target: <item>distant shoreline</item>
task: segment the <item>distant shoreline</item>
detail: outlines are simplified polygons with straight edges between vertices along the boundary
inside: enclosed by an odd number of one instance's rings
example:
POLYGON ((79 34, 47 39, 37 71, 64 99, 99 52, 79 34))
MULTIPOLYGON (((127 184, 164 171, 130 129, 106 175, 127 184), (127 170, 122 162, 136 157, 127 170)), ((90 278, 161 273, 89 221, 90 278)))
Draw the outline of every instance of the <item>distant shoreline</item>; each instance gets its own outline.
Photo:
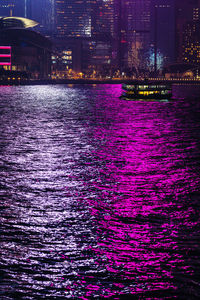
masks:
POLYGON ((144 84, 144 83, 148 84, 149 83, 166 84, 175 85, 173 84, 189 85, 193 84, 194 85, 200 85, 200 80, 184 79, 177 79, 169 80, 171 79, 153 78, 149 78, 148 80, 144 80, 122 79, 108 79, 102 80, 104 79, 47 79, 29 80, 20 79, 0 80, 0 86, 11 85, 44 85, 71 84, 121 84, 125 83, 130 84, 144 84))
MULTIPOLYGON (((100 80, 94 79, 96 80, 90 79, 48 79, 30 80, 19 80, 15 79, 17 80, 0 80, 0 85, 43 85, 54 84, 52 85, 61 84, 121 84, 127 82, 127 80, 104 80, 100 80)), ((133 81, 132 79, 131 83, 133 81)))

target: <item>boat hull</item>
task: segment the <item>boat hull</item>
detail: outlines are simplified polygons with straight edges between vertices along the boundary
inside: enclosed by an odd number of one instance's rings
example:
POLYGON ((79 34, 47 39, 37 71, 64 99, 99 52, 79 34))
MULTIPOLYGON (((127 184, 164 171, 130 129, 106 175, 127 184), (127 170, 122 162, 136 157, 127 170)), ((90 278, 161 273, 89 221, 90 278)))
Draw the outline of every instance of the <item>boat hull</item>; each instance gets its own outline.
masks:
POLYGON ((149 100, 147 99, 151 100, 155 100, 153 99, 157 100, 170 99, 172 98, 172 93, 164 95, 147 95, 149 96, 141 95, 143 96, 139 95, 132 95, 124 94, 120 96, 120 99, 129 100, 135 100, 140 99, 149 100))

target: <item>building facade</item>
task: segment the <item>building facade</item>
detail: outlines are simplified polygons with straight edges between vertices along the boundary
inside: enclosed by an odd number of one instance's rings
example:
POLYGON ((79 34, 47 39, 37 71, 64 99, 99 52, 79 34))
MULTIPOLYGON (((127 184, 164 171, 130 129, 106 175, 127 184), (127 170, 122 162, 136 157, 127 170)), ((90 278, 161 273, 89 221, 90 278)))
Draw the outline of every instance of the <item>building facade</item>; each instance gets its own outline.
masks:
POLYGON ((176 18, 176 58, 177 62, 182 63, 188 63, 199 64, 200 54, 200 47, 199 49, 200 43, 199 29, 200 13, 200 0, 175 0, 176 18))
POLYGON ((28 29, 38 25, 37 23, 29 19, 22 18, 18 17, 7 17, 3 18, 0 18, 0 46, 2 59, 5 59, 5 61, 1 61, 1 65, 4 69, 16 71, 22 71, 27 73, 30 78, 49 78, 51 71, 51 51, 52 45, 50 41, 45 37, 35 31, 28 29))
POLYGON ((94 70, 101 73, 105 70, 106 66, 110 66, 113 61, 113 48, 115 31, 114 14, 114 0, 80 0, 58 1, 54 0, 54 10, 55 30, 54 35, 55 43, 59 49, 58 53, 61 51, 60 46, 62 46, 65 52, 69 45, 72 50, 72 57, 74 61, 78 61, 81 65, 77 68, 77 63, 72 63, 72 67, 76 65, 76 70, 90 73, 94 71, 94 70), (75 51, 77 46, 82 51, 75 51), (78 53, 81 57, 77 57, 78 53))
POLYGON ((182 51, 181 56, 182 62, 194 65, 195 66, 199 65, 200 67, 200 20, 197 20, 193 21, 187 22, 183 28, 182 48, 182 51))
POLYGON ((151 43, 152 47, 151 48, 152 54, 150 57, 150 63, 154 69, 161 69, 166 66, 175 62, 175 5, 174 0, 152 0, 151 5, 151 43))
POLYGON ((90 37, 91 35, 91 24, 90 5, 90 1, 84 0, 79 0, 59 1, 55 0, 54 5, 55 17, 56 35, 58 38, 69 37, 90 37))
POLYGON ((138 73, 140 69, 147 69, 147 63, 148 51, 150 43, 150 5, 150 0, 131 0, 123 1, 121 0, 118 4, 118 29, 119 35, 118 48, 119 64, 121 64, 121 69, 126 69, 135 70, 136 73, 138 73))

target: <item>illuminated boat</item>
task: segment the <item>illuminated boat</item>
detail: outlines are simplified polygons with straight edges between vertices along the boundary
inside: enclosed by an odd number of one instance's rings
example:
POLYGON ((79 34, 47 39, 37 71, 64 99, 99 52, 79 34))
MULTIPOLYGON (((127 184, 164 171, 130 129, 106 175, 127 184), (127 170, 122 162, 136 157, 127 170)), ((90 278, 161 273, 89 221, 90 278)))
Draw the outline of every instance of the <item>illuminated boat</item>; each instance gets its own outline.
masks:
POLYGON ((162 84, 156 83, 158 84, 152 83, 145 83, 143 84, 124 84, 122 85, 123 93, 120 98, 129 100, 130 99, 170 99, 172 96, 172 88, 168 85, 162 84))

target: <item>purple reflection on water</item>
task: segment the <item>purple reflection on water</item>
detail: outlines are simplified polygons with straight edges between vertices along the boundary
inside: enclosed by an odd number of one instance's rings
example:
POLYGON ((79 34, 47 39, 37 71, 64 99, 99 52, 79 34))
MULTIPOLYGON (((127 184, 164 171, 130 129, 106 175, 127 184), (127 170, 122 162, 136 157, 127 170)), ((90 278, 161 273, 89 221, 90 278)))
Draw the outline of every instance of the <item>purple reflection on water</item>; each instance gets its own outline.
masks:
POLYGON ((199 102, 189 99, 164 102, 125 101, 119 99, 121 92, 121 85, 68 87, 64 86, 16 87, 5 87, 4 93, 0 94, 2 143, 0 156, 2 169, 1 231, 3 239, 0 255, 3 296, 35 299, 43 297, 73 298, 78 299, 105 298, 126 299, 130 296, 152 299, 180 298, 183 292, 187 299, 198 294, 199 262, 199 204, 198 187, 199 156, 198 147, 200 127, 198 122, 199 102))
MULTIPOLYGON (((198 177, 190 167, 187 149, 195 150, 197 143, 190 143, 186 148, 182 145, 188 138, 187 131, 182 131, 185 126, 170 111, 171 104, 155 102, 154 105, 137 101, 128 105, 121 102, 120 111, 111 111, 110 104, 100 98, 97 104, 97 111, 103 102, 104 108, 104 117, 94 131, 94 140, 100 141, 100 147, 94 151, 95 161, 103 161, 103 167, 98 169, 99 173, 97 178, 90 178, 90 189, 98 191, 98 197, 87 198, 91 213, 96 219, 97 236, 98 244, 92 250, 101 262, 102 256, 106 262, 106 268, 110 275, 116 277, 118 281, 129 280, 133 281, 128 288, 129 294, 147 291, 178 289, 174 280, 176 273, 193 275, 193 272, 190 265, 185 265, 184 257, 179 252, 180 246, 178 242, 180 233, 183 229, 183 226, 189 229, 197 225, 198 221, 190 222, 195 212, 194 208, 183 206, 180 200, 187 199, 187 194, 195 191, 198 181, 198 177)), ((123 293, 124 284, 115 284, 117 293, 123 293)), ((115 295, 110 291, 106 290, 109 296, 115 295)), ((92 291, 86 295, 92 296, 92 291)))

